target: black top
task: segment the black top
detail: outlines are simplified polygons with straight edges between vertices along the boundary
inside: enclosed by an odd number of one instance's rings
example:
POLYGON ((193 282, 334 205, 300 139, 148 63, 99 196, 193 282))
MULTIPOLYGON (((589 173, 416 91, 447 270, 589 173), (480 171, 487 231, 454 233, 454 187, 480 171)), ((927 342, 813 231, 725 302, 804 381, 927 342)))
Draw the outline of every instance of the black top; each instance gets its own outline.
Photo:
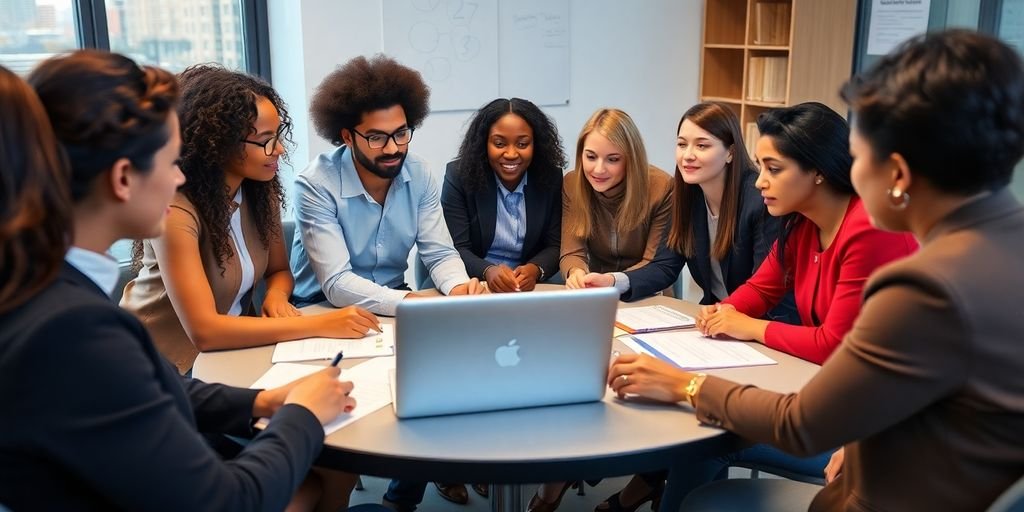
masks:
POLYGON ((0 503, 14 510, 282 510, 322 449, 324 432, 311 411, 299 405, 282 406, 270 424, 235 459, 223 461, 200 433, 251 435, 252 409, 257 390, 215 385, 181 377, 173 366, 160 356, 140 321, 111 302, 95 283, 68 263, 52 284, 18 308, 0 316, 0 470, 0 503))
MULTIPOLYGON (((478 190, 468 190, 458 167, 458 159, 447 164, 441 199, 445 220, 456 247, 470 276, 484 280, 483 270, 492 264, 484 259, 494 240, 496 225, 497 193, 497 180, 490 176, 483 180, 484 186, 478 190)), ((540 170, 530 167, 527 171, 528 179, 523 191, 527 218, 521 258, 521 264, 534 263, 543 269, 545 280, 557 275, 560 246, 562 181, 560 177, 549 184, 545 183, 540 170)))
MULTIPOLYGON (((701 190, 698 186, 691 206, 691 227, 694 238, 694 256, 689 259, 666 246, 667 234, 663 239, 651 264, 626 273, 630 280, 630 291, 623 295, 623 300, 638 300, 671 286, 687 262, 694 281, 705 292, 699 303, 707 305, 718 302, 726 297, 716 297, 712 291, 711 249, 708 229, 706 204, 701 190)), ((777 237, 780 221, 768 213, 756 184, 757 174, 749 172, 743 175, 737 209, 738 217, 735 227, 732 246, 726 257, 720 262, 724 284, 730 294, 750 277, 768 255, 777 237)), ((768 315, 769 319, 795 324, 800 323, 791 292, 768 315)))

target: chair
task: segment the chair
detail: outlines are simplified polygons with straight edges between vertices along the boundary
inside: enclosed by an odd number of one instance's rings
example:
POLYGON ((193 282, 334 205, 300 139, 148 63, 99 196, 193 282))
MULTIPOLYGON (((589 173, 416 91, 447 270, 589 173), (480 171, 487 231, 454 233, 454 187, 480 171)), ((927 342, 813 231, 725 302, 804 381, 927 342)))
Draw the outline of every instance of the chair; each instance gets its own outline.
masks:
POLYGON ((421 258, 417 255, 415 259, 414 278, 415 282, 414 284, 417 290, 422 290, 435 288, 436 286, 432 279, 428 270, 421 258))
MULTIPOLYGON (((282 236, 285 246, 285 250, 290 259, 291 248, 294 242, 295 230, 295 223, 291 220, 282 220, 282 236)), ((259 312, 266 294, 266 283, 262 276, 256 276, 256 283, 253 292, 252 300, 253 306, 257 312, 259 312)))
POLYGON ((1024 477, 1022 477, 999 496, 999 497, 987 510, 987 512, 1024 512, 1024 477))
POLYGON ((798 510, 807 510, 815 495, 821 490, 820 486, 783 479, 728 479, 710 483, 691 492, 683 502, 679 512, 707 512, 727 510, 739 510, 753 512, 788 512, 798 510))
POLYGON ((734 462, 731 466, 749 469, 751 473, 750 479, 759 479, 761 472, 769 473, 775 475, 791 480, 821 486, 826 485, 823 476, 814 476, 793 472, 782 468, 761 463, 734 462))

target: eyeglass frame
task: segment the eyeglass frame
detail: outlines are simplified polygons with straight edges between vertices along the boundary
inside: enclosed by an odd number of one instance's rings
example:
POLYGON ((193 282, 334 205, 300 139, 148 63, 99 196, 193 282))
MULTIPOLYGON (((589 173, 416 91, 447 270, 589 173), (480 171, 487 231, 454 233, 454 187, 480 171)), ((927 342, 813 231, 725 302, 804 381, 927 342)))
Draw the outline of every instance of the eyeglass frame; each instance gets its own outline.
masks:
POLYGON ((280 131, 266 141, 262 143, 242 138, 241 142, 261 147, 263 149, 265 156, 272 156, 279 142, 283 145, 280 131), (270 148, 268 152, 268 147, 270 148))
POLYGON ((381 149, 386 148, 390 140, 393 140, 397 146, 406 146, 412 141, 414 129, 411 127, 405 126, 407 127, 400 128, 389 134, 383 133, 375 133, 368 136, 361 133, 353 127, 350 131, 363 138, 371 149, 381 149), (374 136, 384 136, 385 137, 383 144, 376 148, 370 140, 370 138, 374 136), (409 132, 409 138, 404 143, 400 143, 397 138, 396 135, 404 130, 409 132))

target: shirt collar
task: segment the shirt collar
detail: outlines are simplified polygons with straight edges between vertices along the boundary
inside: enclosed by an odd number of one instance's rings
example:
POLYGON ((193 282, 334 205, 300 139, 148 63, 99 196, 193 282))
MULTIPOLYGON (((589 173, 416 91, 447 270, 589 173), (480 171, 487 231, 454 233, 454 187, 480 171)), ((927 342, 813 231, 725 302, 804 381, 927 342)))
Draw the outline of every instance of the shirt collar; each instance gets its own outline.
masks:
POLYGON ((65 256, 65 260, 90 279, 110 297, 118 282, 120 271, 118 262, 108 254, 102 254, 72 246, 65 256))
MULTIPOLYGON (((363 195, 370 199, 370 196, 363 185, 355 166, 354 158, 354 154, 348 146, 343 145, 338 148, 335 154, 335 165, 340 169, 341 181, 341 197, 348 198, 363 195)), ((399 174, 392 183, 404 184, 410 180, 409 173, 406 169, 409 155, 410 154, 406 153, 406 159, 399 174)))
POLYGON ((509 191, 502 183, 498 178, 496 174, 493 174, 500 195, 503 199, 509 194, 514 193, 518 193, 522 194, 527 183, 528 178, 528 174, 524 173, 523 177, 519 184, 514 191, 509 191))

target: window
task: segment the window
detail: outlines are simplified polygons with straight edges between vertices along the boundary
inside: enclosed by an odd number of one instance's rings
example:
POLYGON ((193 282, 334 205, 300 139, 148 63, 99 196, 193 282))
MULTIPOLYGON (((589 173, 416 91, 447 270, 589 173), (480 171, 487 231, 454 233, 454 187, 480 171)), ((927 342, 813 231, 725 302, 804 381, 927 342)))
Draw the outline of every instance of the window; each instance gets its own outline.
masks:
POLYGON ((18 74, 24 76, 40 61, 59 53, 79 48, 79 37, 74 9, 73 0, 0 0, 0 64, 18 74))
MULTIPOLYGON (((126 54, 138 62, 162 67, 176 73, 193 64, 215 62, 270 79, 269 62, 269 39, 266 0, 0 0, 0 64, 24 77, 39 62, 57 54, 80 48, 107 49, 126 54)), ((131 241, 120 241, 111 248, 113 255, 122 262, 130 259, 131 241)))

